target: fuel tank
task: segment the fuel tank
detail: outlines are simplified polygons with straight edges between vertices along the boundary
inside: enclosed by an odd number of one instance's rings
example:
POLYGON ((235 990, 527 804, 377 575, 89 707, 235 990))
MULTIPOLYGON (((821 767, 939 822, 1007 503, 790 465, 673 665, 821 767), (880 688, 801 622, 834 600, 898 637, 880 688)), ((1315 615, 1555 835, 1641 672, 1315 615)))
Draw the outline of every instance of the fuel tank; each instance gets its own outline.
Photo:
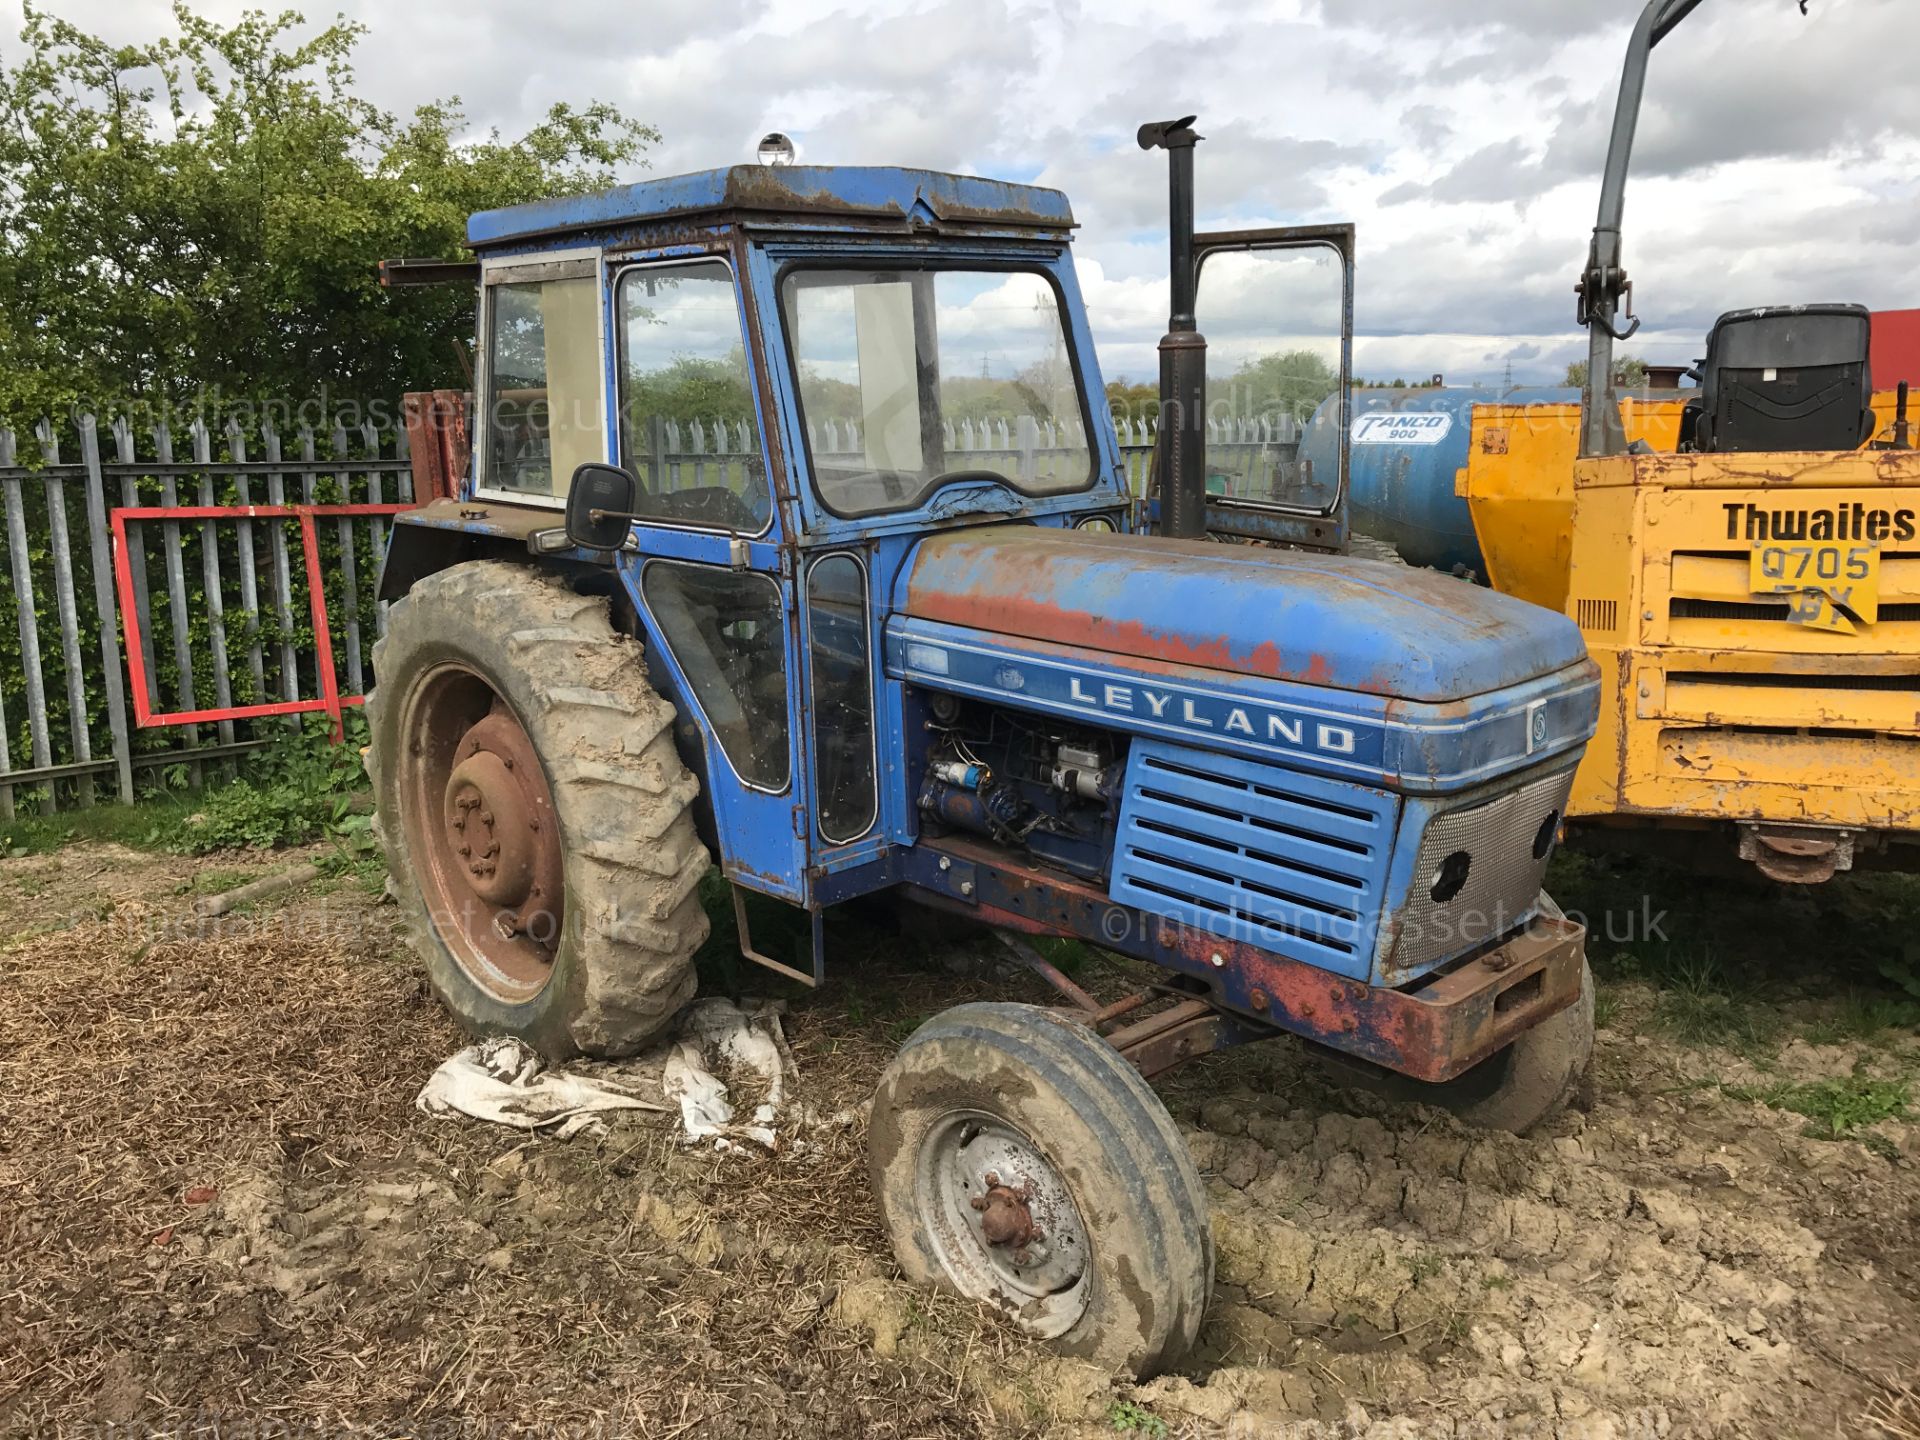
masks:
MULTIPOLYGON (((1465 497, 1455 495, 1455 473, 1467 465, 1473 406, 1481 404, 1580 403, 1578 389, 1549 387, 1440 387, 1407 389, 1360 389, 1353 392, 1350 464, 1351 530, 1390 544, 1408 564, 1455 572, 1469 571, 1484 579, 1485 568, 1465 497)), ((1303 435, 1301 456, 1321 474, 1335 474, 1338 410, 1331 396, 1317 411, 1303 435)))

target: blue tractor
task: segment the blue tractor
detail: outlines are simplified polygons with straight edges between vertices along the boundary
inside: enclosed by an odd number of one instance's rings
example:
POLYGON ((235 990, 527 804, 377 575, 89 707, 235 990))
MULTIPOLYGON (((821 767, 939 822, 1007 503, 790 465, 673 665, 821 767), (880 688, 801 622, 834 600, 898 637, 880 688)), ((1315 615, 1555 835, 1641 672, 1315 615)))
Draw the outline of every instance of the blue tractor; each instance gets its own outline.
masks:
POLYGON ((1173 323, 1161 347, 1163 423, 1150 492, 1130 490, 1075 273, 1067 199, 1053 190, 908 169, 741 165, 475 215, 468 226, 480 299, 472 468, 456 493, 396 520, 381 584, 391 610, 368 709, 379 834, 434 988, 467 1028, 519 1036, 550 1056, 627 1054, 660 1036, 695 990, 691 959, 709 931, 698 890, 715 863, 733 889, 746 956, 810 985, 828 974, 828 908, 882 893, 991 926, 1062 993, 1059 1007, 970 1003, 936 1016, 909 1038, 881 1081, 870 1112, 871 1183, 906 1275, 986 1301, 1065 1351, 1144 1376, 1177 1361, 1197 1335, 1213 1277, 1206 1195, 1173 1123, 1144 1078, 1217 1047, 1289 1033, 1348 1068, 1484 1123, 1522 1130, 1565 1101, 1592 1048, 1584 936, 1540 891, 1571 777, 1596 720, 1597 674, 1567 619, 1444 577, 1344 556, 1344 457, 1316 474, 1283 442, 1287 420, 1214 423, 1266 382, 1279 409, 1346 392, 1353 234, 1345 227, 1194 234, 1190 123, 1142 130, 1172 153, 1173 323), (1074 937, 1154 966, 1140 994, 1102 1006, 1044 960, 1022 936, 1074 937), (811 962, 791 965, 756 952, 741 893, 777 897, 811 916, 811 962))

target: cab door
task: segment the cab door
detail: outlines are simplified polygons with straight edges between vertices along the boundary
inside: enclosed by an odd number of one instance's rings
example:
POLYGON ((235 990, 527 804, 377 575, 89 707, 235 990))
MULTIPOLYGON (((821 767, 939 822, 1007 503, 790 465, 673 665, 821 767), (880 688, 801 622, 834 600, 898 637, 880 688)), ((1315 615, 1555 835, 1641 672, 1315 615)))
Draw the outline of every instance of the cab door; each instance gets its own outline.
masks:
POLYGON ((676 706, 679 747, 702 777, 721 868, 736 886, 804 903, 809 783, 794 725, 800 655, 795 582, 780 541, 782 519, 770 483, 748 318, 730 254, 712 254, 620 266, 612 273, 608 296, 616 400, 610 442, 621 465, 638 479, 636 553, 622 554, 622 571, 644 627, 650 680, 676 706))
POLYGON ((1196 320, 1207 341, 1207 529, 1214 534, 1341 552, 1348 543, 1347 506, 1351 376, 1354 228, 1343 224, 1194 234, 1197 281, 1196 320))

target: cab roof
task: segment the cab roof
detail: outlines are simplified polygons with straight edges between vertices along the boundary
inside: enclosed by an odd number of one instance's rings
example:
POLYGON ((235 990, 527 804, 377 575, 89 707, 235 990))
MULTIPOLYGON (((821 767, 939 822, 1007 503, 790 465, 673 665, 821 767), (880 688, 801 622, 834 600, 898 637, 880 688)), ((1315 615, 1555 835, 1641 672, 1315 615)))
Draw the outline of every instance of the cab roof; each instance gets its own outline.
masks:
POLYGON ((564 233, 644 224, 666 218, 705 215, 726 219, 727 213, 887 219, 1060 231, 1074 226, 1066 195, 1054 189, 932 171, 893 167, 741 165, 637 182, 593 194, 557 198, 473 214, 468 223, 468 243, 475 250, 564 233))

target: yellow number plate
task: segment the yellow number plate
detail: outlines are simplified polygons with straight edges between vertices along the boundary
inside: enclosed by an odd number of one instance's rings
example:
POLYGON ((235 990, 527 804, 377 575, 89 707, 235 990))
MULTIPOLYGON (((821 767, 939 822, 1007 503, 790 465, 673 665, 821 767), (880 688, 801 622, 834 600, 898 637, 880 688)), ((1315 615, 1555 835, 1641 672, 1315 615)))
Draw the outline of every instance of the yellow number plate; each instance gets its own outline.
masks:
POLYGON ((1878 621, 1880 552, 1873 544, 1817 543, 1773 543, 1755 546, 1750 557, 1750 589, 1756 595, 1784 595, 1790 598, 1789 619, 1819 629, 1850 633, 1855 630, 1854 620, 1870 625, 1878 621))

